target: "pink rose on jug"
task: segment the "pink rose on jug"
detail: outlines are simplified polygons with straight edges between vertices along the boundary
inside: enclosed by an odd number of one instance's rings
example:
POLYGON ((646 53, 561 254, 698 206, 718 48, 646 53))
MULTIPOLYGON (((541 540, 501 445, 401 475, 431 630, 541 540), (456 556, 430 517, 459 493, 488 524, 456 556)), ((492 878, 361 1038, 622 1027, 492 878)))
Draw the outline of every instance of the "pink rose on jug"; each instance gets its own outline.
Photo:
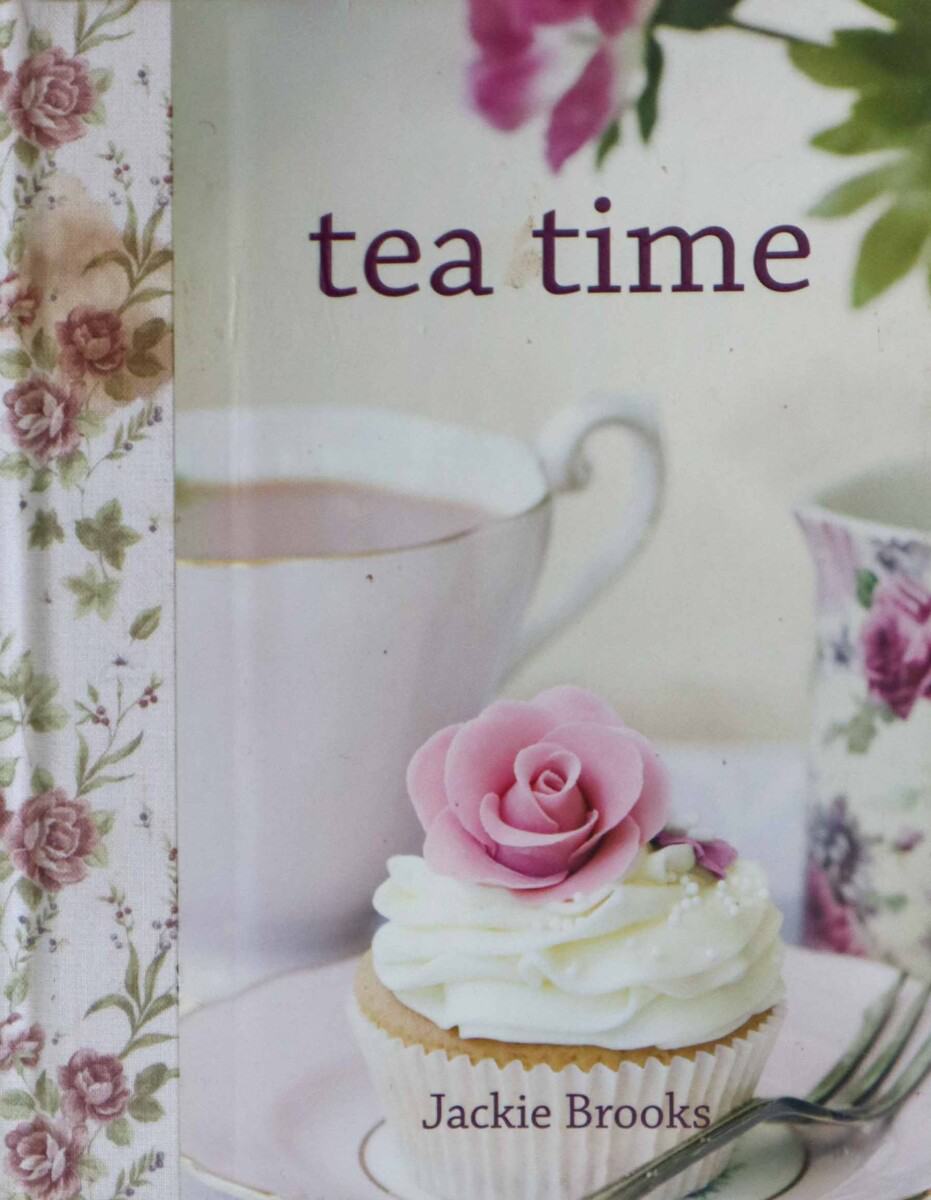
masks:
POLYGON ((931 695, 931 592, 913 579, 900 577, 879 586, 873 596, 870 614, 862 630, 865 666, 870 692, 885 703, 900 718, 907 719, 918 699, 931 695))
POLYGON ((626 727, 606 703, 583 689, 565 686, 546 690, 530 702, 499 701, 490 705, 475 719, 439 730, 412 758, 408 772, 409 794, 426 833, 423 857, 435 871, 467 882, 503 886, 525 895, 548 900, 568 898, 603 887, 623 877, 639 852, 664 826, 669 805, 666 774, 654 750, 640 734, 626 727))

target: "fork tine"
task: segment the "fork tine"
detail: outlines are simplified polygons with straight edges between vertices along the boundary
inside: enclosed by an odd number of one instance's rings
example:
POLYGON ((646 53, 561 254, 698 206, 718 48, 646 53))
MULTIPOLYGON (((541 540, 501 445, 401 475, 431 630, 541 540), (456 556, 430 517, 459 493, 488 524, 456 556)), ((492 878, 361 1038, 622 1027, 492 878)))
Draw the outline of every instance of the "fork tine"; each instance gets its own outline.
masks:
POLYGON ((846 1102, 852 1106, 858 1106, 874 1095, 899 1060, 921 1020, 931 998, 931 982, 920 991, 904 1016, 889 1045, 885 1047, 861 1078, 856 1083, 857 1092, 846 1102))
POLYGON ((807 1095, 806 1099, 814 1103, 826 1103, 853 1076, 888 1023, 907 977, 902 971, 894 984, 866 1009, 860 1030, 853 1042, 843 1055, 807 1095))
POLYGON ((903 1070, 894 1084, 877 1100, 856 1110, 861 1119, 873 1120, 892 1115, 904 1102, 910 1098, 931 1072, 931 1036, 929 1036, 903 1070))

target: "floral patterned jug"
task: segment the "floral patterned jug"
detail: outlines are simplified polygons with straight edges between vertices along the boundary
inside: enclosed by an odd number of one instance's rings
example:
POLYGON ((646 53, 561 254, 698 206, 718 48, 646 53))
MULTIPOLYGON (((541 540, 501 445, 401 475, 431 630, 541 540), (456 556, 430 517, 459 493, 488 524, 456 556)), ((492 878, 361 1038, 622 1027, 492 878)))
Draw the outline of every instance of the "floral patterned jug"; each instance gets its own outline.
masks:
POLYGON ((885 959, 931 980, 931 473, 925 464, 883 470, 842 484, 796 512, 817 566, 817 633, 809 775, 809 845, 806 882, 806 941, 810 946, 885 959))

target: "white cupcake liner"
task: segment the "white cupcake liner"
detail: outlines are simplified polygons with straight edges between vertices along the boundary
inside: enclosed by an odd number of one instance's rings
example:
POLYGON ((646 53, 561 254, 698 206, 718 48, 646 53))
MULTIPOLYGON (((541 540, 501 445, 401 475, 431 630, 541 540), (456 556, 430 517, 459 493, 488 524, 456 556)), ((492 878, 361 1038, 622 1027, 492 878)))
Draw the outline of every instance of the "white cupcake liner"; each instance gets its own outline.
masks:
MULTIPOLYGON (((587 1095, 592 1113, 597 1105, 630 1106, 640 1112, 653 1104, 665 1109, 670 1091, 677 1107, 706 1105, 714 1121, 752 1096, 781 1025, 784 1010, 778 1007, 760 1028, 712 1052, 700 1051, 693 1059, 677 1055, 667 1065, 654 1058, 642 1066, 626 1062, 616 1071, 600 1064, 587 1071, 573 1065, 558 1071, 542 1064, 528 1070, 515 1061, 502 1068, 490 1059, 473 1064, 465 1055, 450 1061, 444 1051, 406 1045, 367 1019, 353 1000, 349 1016, 395 1140, 416 1185, 436 1200, 581 1200, 592 1191, 619 1178, 689 1136, 694 1130, 645 1127, 639 1123, 632 1128, 566 1128, 569 1092, 587 1095), (487 1102, 495 1090, 507 1104, 525 1095, 528 1111, 537 1105, 548 1105, 553 1119, 549 1129, 422 1129, 423 1121, 433 1122, 436 1106, 430 1094, 445 1093, 445 1108, 457 1103, 468 1109, 487 1102)), ((676 1200, 705 1185, 727 1166, 732 1146, 704 1159, 651 1196, 652 1200, 676 1200)))

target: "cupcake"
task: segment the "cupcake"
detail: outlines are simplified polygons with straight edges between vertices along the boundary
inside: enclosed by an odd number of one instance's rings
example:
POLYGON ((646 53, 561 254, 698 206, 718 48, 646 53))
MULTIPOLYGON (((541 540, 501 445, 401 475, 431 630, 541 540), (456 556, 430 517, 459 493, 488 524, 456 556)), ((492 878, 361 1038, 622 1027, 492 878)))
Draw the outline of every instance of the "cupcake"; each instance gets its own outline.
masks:
MULTIPOLYGON (((351 1020, 395 1139, 415 1185, 436 1200, 579 1200, 713 1122, 752 1095, 781 1023, 781 918, 769 898, 764 874, 723 841, 701 839, 668 825, 668 786, 660 760, 646 739, 624 725, 606 703, 580 689, 560 686, 527 703, 495 702, 474 720, 441 730, 415 754, 408 772, 409 794, 426 832, 423 856, 395 856, 373 902, 384 921, 357 972, 351 1020)), ((673 1200, 706 1183, 727 1164, 727 1147, 656 1192, 657 1200, 673 1200)))

